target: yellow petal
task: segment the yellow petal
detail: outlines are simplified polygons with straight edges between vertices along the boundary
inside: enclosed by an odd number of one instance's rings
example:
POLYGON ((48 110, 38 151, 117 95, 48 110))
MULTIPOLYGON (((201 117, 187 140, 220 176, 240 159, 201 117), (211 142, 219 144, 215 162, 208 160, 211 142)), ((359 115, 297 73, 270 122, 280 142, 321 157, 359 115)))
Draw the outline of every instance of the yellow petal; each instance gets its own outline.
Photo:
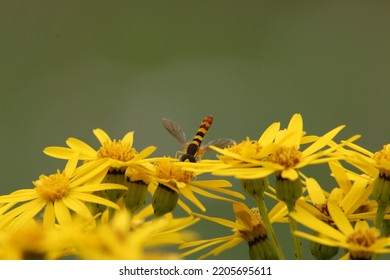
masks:
POLYGON ((351 189, 351 182, 348 178, 348 177, 344 168, 340 163, 339 161, 331 161, 333 162, 329 162, 329 166, 332 172, 333 177, 334 177, 337 182, 339 187, 346 193, 351 189))
POLYGON ((63 147, 47 147, 42 151, 47 155, 55 158, 64 159, 69 159, 74 155, 75 151, 69 148, 63 147))
POLYGON ((80 155, 80 159, 83 160, 88 160, 96 158, 97 154, 97 152, 90 146, 84 142, 78 139, 74 138, 69 138, 66 140, 66 144, 73 150, 79 153, 80 155))
POLYGON ((339 230, 344 233, 344 235, 348 236, 349 235, 353 232, 353 229, 351 225, 345 215, 342 211, 334 202, 328 201, 328 208, 330 215, 335 223, 339 230))
POLYGON ((134 131, 132 131, 128 132, 122 139, 122 143, 123 142, 127 144, 131 147, 133 146, 134 131))
POLYGON ((91 213, 84 203, 83 203, 79 200, 69 197, 64 197, 63 199, 63 203, 70 209, 81 216, 87 218, 91 216, 91 213))
POLYGON ((272 124, 266 129, 258 140, 258 143, 262 145, 262 146, 266 146, 270 144, 274 141, 276 134, 280 129, 280 122, 276 122, 272 124))
POLYGON ((346 125, 342 125, 330 131, 321 137, 315 142, 303 151, 302 154, 303 157, 306 157, 316 152, 322 148, 327 145, 345 126, 346 125))
POLYGON ((119 207, 117 204, 110 201, 106 199, 99 197, 98 196, 84 193, 80 193, 72 192, 71 195, 72 198, 93 203, 95 203, 108 206, 109 207, 116 209, 119 209, 119 207))
POLYGON ((290 216, 296 220, 296 221, 317 232, 335 240, 343 241, 345 240, 345 236, 337 230, 332 227, 329 225, 321 221, 312 215, 296 205, 295 209, 297 210, 295 211, 290 213, 290 216))
POLYGON ((294 180, 298 179, 299 175, 297 171, 293 168, 289 168, 284 170, 283 169, 281 176, 281 177, 285 179, 289 179, 291 181, 296 181, 294 180))
POLYGON ((308 192, 313 203, 314 204, 318 205, 325 204, 326 202, 326 198, 324 194, 322 189, 318 183, 314 178, 309 178, 306 180, 306 184, 308 192))
POLYGON ((72 220, 69 210, 63 202, 62 200, 56 200, 54 203, 54 209, 55 215, 57 220, 60 225, 66 226, 71 224, 72 220))
POLYGON ((289 138, 289 145, 299 148, 301 140, 303 132, 303 123, 302 116, 299 114, 294 114, 290 121, 287 129, 288 133, 295 133, 290 137, 289 138))
POLYGON ((102 146, 106 143, 110 143, 112 142, 111 139, 106 132, 101 129, 97 128, 98 129, 94 129, 93 132, 99 141, 102 146))

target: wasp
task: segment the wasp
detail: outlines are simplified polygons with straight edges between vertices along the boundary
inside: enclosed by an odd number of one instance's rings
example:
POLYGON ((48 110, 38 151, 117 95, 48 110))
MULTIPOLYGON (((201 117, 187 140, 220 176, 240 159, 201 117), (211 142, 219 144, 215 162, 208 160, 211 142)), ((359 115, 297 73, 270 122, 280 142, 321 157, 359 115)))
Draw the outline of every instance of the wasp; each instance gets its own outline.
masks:
POLYGON ((212 124, 213 120, 213 115, 207 115, 203 120, 200 125, 192 141, 188 142, 187 143, 185 134, 179 124, 169 119, 162 118, 162 124, 165 128, 173 137, 177 139, 180 144, 184 147, 184 151, 180 158, 180 161, 184 161, 188 160, 191 162, 196 162, 196 158, 201 158, 205 152, 209 151, 211 145, 221 148, 227 147, 233 144, 234 140, 226 138, 222 138, 213 140, 202 146, 202 142, 205 136, 212 124))

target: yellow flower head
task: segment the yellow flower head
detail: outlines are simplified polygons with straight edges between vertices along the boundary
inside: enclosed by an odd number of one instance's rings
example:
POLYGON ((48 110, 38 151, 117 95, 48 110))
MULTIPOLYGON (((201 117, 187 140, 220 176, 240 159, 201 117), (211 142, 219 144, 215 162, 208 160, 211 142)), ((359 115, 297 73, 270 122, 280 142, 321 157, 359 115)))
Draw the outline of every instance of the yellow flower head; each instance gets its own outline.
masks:
MULTIPOLYGON (((234 214, 236 218, 236 222, 220 218, 207 216, 196 213, 194 215, 203 219, 217 223, 232 229, 233 233, 232 235, 205 240, 191 241, 180 246, 181 249, 196 247, 182 254, 182 256, 187 256, 195 253, 209 247, 220 244, 220 245, 198 258, 203 259, 212 255, 217 255, 224 251, 232 248, 243 242, 247 242, 250 247, 255 246, 263 241, 268 240, 266 231, 263 225, 262 220, 257 208, 250 209, 243 203, 238 202, 233 204, 234 214)), ((277 211, 270 211, 270 217, 271 223, 282 217, 276 217, 280 213, 277 211)), ((265 255, 270 254, 274 254, 274 252, 263 252, 265 255)))
POLYGON ((0 230, 0 259, 21 260, 30 260, 34 259, 36 260, 57 259, 64 256, 70 252, 67 244, 63 239, 62 241, 57 231, 53 228, 50 229, 44 228, 42 224, 33 220, 28 220, 20 229, 0 230))
POLYGON ((93 132, 101 144, 100 148, 96 150, 84 142, 75 138, 68 138, 66 143, 70 148, 60 147, 48 147, 44 149, 44 153, 55 158, 68 159, 76 152, 79 154, 79 159, 88 162, 103 159, 108 159, 110 162, 110 167, 124 171, 128 166, 146 168, 142 164, 148 161, 143 160, 156 150, 156 147, 152 146, 147 147, 139 153, 137 151, 133 146, 134 131, 128 132, 123 138, 118 140, 114 139, 111 139, 107 133, 101 129, 94 129, 93 132))
MULTIPOLYGON (((207 161, 202 161, 199 167, 201 168, 203 163, 204 170, 212 171, 214 175, 229 176, 234 176, 240 179, 251 179, 262 178, 274 173, 281 176, 281 178, 293 181, 298 179, 299 170, 308 165, 316 164, 326 162, 334 158, 329 156, 336 150, 336 147, 330 148, 325 148, 332 143, 332 140, 345 126, 340 126, 320 137, 314 136, 305 136, 305 132, 303 129, 303 121, 300 114, 294 114, 290 121, 287 129, 280 130, 280 123, 275 123, 268 127, 261 136, 258 141, 252 141, 248 138, 244 141, 229 148, 221 149, 214 147, 210 147, 221 154, 217 157, 221 160, 213 166, 207 161), (302 144, 310 144, 306 149, 301 149, 302 144)), ((354 137, 348 140, 349 142, 357 138, 354 137)))
POLYGON ((295 235, 308 239, 315 242, 329 246, 345 248, 349 252, 341 258, 360 259, 371 259, 373 254, 377 254, 390 253, 390 237, 379 237, 379 232, 377 229, 369 227, 367 222, 361 220, 357 221, 354 228, 352 226, 345 215, 345 213, 335 204, 331 202, 328 202, 328 209, 331 217, 335 224, 336 228, 329 225, 323 222, 304 210, 299 208, 294 212, 290 213, 290 216, 300 223, 313 230, 319 233, 314 235, 299 231, 294 232, 295 235))
POLYGON ((390 144, 388 144, 383 146, 383 149, 373 154, 373 156, 372 156, 375 161, 375 162, 380 174, 381 174, 385 177, 390 178, 390 144))
POLYGON ((148 222, 138 218, 124 208, 114 213, 113 218, 97 225, 93 230, 87 231, 75 229, 70 233, 78 255, 82 259, 131 259, 135 260, 156 259, 166 259, 179 258, 179 256, 164 251, 164 246, 171 245, 176 245, 193 239, 195 235, 193 233, 182 230, 198 221, 192 217, 174 219, 167 217, 148 222))
MULTIPOLYGON (((197 176, 201 174, 199 170, 195 172, 189 171, 182 167, 182 162, 179 162, 175 159, 166 158, 156 162, 154 179, 155 183, 161 187, 167 188, 181 196, 183 196, 196 205, 201 211, 206 211, 206 209, 199 199, 194 195, 197 194, 215 199, 233 202, 234 200, 215 194, 216 193, 224 194, 242 199, 246 198, 243 195, 237 192, 225 189, 231 187, 231 183, 225 180, 196 180, 197 176)), ((180 199, 176 202, 188 213, 192 212, 188 206, 180 199)))
POLYGON ((101 184, 102 174, 106 173, 109 167, 109 162, 106 160, 91 162, 77 168, 77 155, 74 155, 68 162, 63 172, 57 171, 57 173, 47 176, 42 174, 38 180, 34 181, 35 188, 18 190, 8 195, 0 196, 0 204, 4 204, 0 207, 0 213, 4 213, 0 223, 0 227, 6 226, 18 228, 38 214, 44 208, 43 219, 43 224, 53 226, 57 222, 61 225, 66 225, 71 223, 72 217, 72 213, 76 213, 83 217, 88 218, 92 216, 84 202, 92 202, 114 208, 118 208, 117 204, 92 194, 91 193, 95 191, 118 189, 127 189, 123 186, 115 184, 101 184), (13 208, 9 207, 17 204, 21 204, 13 208))

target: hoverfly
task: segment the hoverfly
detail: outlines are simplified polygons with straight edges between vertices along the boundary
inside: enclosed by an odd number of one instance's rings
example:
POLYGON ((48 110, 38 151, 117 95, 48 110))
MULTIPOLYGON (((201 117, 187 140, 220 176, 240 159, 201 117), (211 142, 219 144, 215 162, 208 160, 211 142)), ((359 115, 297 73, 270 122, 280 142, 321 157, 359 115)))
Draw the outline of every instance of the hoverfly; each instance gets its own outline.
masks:
POLYGON ((185 134, 179 124, 169 119, 163 118, 162 123, 165 128, 172 136, 178 140, 185 150, 180 158, 180 161, 184 161, 188 160, 191 162, 196 162, 196 158, 201 158, 205 152, 210 150, 211 145, 221 148, 227 147, 233 144, 234 140, 226 138, 222 138, 213 140, 204 145, 201 145, 203 140, 213 121, 213 115, 207 115, 203 120, 200 125, 192 141, 188 142, 187 143, 185 134))

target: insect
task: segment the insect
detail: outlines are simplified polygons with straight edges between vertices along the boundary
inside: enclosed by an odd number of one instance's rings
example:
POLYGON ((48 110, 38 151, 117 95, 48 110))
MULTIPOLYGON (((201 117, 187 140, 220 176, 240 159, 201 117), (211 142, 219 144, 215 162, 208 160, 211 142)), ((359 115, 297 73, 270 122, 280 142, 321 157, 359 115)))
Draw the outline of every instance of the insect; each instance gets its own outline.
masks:
POLYGON ((180 158, 180 161, 184 161, 188 160, 191 162, 196 162, 196 158, 201 158, 205 152, 210 150, 210 146, 212 145, 220 148, 224 148, 233 144, 234 140, 226 138, 222 138, 213 140, 204 145, 201 145, 203 140, 205 136, 212 124, 213 120, 213 115, 207 115, 203 120, 200 125, 197 132, 191 142, 187 142, 185 134, 179 124, 169 119, 163 118, 162 123, 165 128, 172 136, 178 140, 185 150, 180 158))

